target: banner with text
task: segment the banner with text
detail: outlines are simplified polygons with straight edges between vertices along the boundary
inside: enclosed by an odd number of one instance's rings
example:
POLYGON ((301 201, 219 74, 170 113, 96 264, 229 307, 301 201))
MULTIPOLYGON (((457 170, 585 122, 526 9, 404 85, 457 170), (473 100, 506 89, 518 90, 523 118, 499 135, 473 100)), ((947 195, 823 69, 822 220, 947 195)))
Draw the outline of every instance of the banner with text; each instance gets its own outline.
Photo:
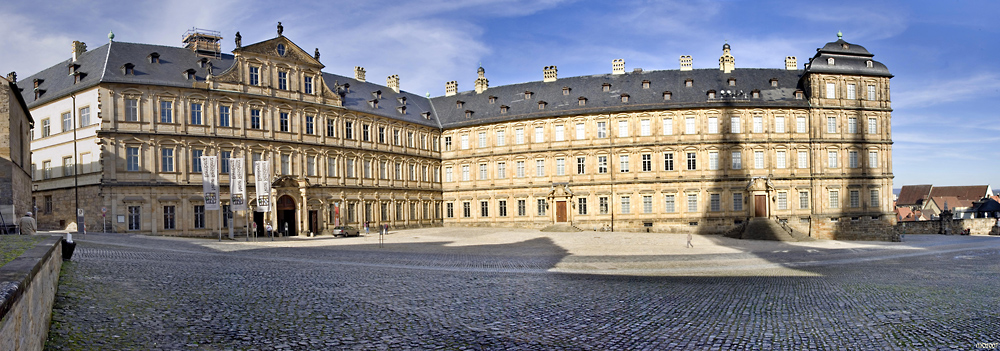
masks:
POLYGON ((247 209, 246 200, 246 177, 244 167, 244 158, 232 158, 227 161, 229 161, 230 175, 230 193, 231 197, 230 201, 231 207, 231 211, 244 211, 247 209))
POLYGON ((257 205, 255 211, 258 212, 270 212, 270 200, 271 178, 270 165, 269 161, 254 161, 254 167, 255 185, 257 205))
POLYGON ((218 165, 216 156, 202 156, 200 159, 202 171, 205 210, 220 210, 219 200, 220 194, 218 176, 218 165))

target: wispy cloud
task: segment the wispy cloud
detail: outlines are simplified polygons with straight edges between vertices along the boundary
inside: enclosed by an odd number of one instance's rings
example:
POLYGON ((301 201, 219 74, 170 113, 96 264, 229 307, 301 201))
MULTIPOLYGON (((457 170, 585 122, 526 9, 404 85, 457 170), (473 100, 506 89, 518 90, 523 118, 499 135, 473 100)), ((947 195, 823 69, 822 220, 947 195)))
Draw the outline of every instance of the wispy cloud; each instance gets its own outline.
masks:
POLYGON ((904 109, 926 107, 941 104, 983 98, 984 94, 994 96, 1000 95, 1000 77, 996 73, 988 72, 969 76, 946 80, 928 81, 913 83, 899 91, 893 93, 893 107, 899 109, 904 109))

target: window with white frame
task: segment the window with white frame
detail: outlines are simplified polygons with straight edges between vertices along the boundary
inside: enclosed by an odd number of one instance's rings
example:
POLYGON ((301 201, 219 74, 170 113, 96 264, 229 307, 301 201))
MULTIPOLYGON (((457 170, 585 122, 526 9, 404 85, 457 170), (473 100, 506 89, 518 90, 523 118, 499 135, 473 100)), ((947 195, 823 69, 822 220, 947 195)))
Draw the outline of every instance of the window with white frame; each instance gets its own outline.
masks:
POLYGON ((651 121, 648 119, 644 119, 640 120, 640 135, 643 136, 650 136, 651 134, 651 121))
POLYGON ((697 168, 697 159, 696 152, 687 152, 686 155, 687 166, 686 170, 696 170, 697 168))
POLYGON ((775 167, 779 169, 783 169, 787 167, 787 162, 786 151, 782 150, 778 150, 777 152, 776 150, 776 163, 775 167))
POLYGON ((731 168, 735 170, 743 169, 742 168, 742 152, 740 151, 732 151, 731 156, 731 168))
POLYGON ((665 152, 664 155, 664 171, 673 171, 674 169, 674 156, 673 152, 665 152))
POLYGON ((738 192, 732 194, 733 202, 733 211, 743 211, 743 194, 738 192))
POLYGON ((201 158, 204 154, 204 150, 198 149, 191 149, 191 172, 196 173, 202 173, 202 167, 201 158))
POLYGON ((621 199, 621 213, 624 214, 629 214, 630 212, 630 196, 621 196, 620 201, 621 199))
POLYGON ((849 164, 848 167, 851 168, 858 168, 859 166, 858 153, 856 150, 849 150, 848 153, 849 164))
POLYGON ((577 140, 581 140, 585 139, 585 124, 583 123, 578 123, 575 125, 576 137, 577 140))
POLYGON ((836 133, 837 131, 837 124, 836 117, 827 117, 827 133, 836 133))
POLYGON ((696 132, 696 125, 695 118, 693 117, 686 117, 685 120, 685 134, 695 134, 696 132))
POLYGON ((879 163, 878 160, 878 152, 873 150, 869 150, 868 153, 868 168, 877 168, 879 163))
POLYGON ((479 165, 479 180, 487 180, 488 178, 488 166, 486 163, 482 163, 480 164, 479 165))
POLYGON ((516 177, 519 178, 524 178, 525 176, 525 161, 516 161, 516 177))
POLYGON ((719 153, 715 151, 710 151, 708 154, 709 158, 708 163, 709 161, 709 170, 717 170, 719 169, 718 164, 719 166, 719 153))
POLYGON ((597 122, 597 137, 600 138, 606 138, 607 136, 607 122, 602 121, 598 121, 600 122, 597 122))
POLYGON ((487 145, 486 132, 479 132, 478 135, 478 148, 483 148, 487 147, 487 145))
POLYGON ((168 101, 164 100, 165 101, 160 101, 160 123, 173 123, 172 110, 173 112, 173 105, 172 101, 168 101))
POLYGON ((806 117, 802 116, 798 116, 800 117, 796 117, 796 133, 805 133, 807 132, 807 128, 806 123, 807 122, 806 117))
POLYGON ((754 151, 754 168, 757 169, 761 169, 765 168, 764 159, 764 151, 754 151))
POLYGON ((808 209, 810 201, 809 197, 809 193, 806 191, 799 191, 799 209, 808 209))
POLYGON ((741 118, 737 116, 735 116, 730 118, 730 133, 741 133, 742 128, 741 127, 741 118))
POLYGON ((849 203, 851 208, 856 208, 860 207, 860 191, 858 190, 850 190, 849 193, 849 203))
POLYGON ((618 123, 618 137, 629 137, 628 121, 624 120, 619 120, 618 123))
POLYGON ((868 120, 868 124, 867 133, 870 134, 877 134, 878 132, 877 123, 877 119, 873 117, 871 117, 866 120, 868 120))
POLYGON ((604 174, 608 173, 608 156, 597 156, 597 161, 598 173, 600 174, 604 174))
POLYGON ((338 176, 337 167, 337 158, 332 156, 331 157, 327 157, 327 176, 330 177, 336 177, 338 176))
POLYGON ((174 172, 174 148, 162 148, 161 151, 161 172, 174 172))
POLYGON ((839 191, 837 190, 829 190, 829 208, 839 208, 839 191))
POLYGON ((453 168, 449 166, 447 167, 445 167, 445 182, 452 182, 453 180, 453 168))
POLYGON ((506 143, 505 138, 505 131, 503 130, 499 130, 497 131, 496 132, 496 142, 497 146, 505 146, 506 143))
POLYGON ((544 142, 544 127, 540 126, 536 126, 534 129, 534 138, 533 142, 535 143, 539 143, 544 142))
POLYGON ((621 173, 625 173, 629 172, 629 155, 619 155, 620 161, 620 167, 619 169, 621 173))
POLYGON ((876 86, 871 84, 870 84, 868 85, 867 86, 867 90, 868 100, 876 100, 876 86))
POLYGON ((777 193, 777 209, 780 210, 786 210, 788 209, 787 192, 782 191, 777 193))
POLYGON ((763 117, 761 116, 754 116, 752 119, 752 123, 753 133, 763 133, 763 117))
POLYGON ((578 156, 577 158, 576 156, 577 170, 577 174, 585 174, 586 172, 586 157, 582 156, 578 156))
POLYGON ((641 167, 643 172, 648 172, 652 171, 652 160, 651 162, 652 155, 647 153, 645 154, 641 154, 641 167))
POLYGON ((133 147, 131 146, 126 148, 126 152, 127 166, 126 171, 139 171, 141 163, 140 158, 139 147, 133 147))
POLYGON ((536 159, 536 176, 540 177, 545 176, 545 163, 543 159, 536 159))
POLYGON ((721 211, 721 194, 713 193, 715 194, 710 194, 710 211, 715 212, 721 211))
POLYGON ((831 99, 837 98, 836 97, 836 84, 832 82, 828 82, 827 84, 826 82, 826 98, 831 99))
POLYGON ((506 178, 506 162, 497 162, 497 172, 496 176, 498 179, 502 179, 506 178))
POLYGON ((524 129, 522 128, 516 128, 515 131, 515 143, 520 145, 525 143, 524 129))
POLYGON ((306 172, 307 176, 316 176, 316 160, 315 156, 307 156, 306 159, 306 172))
POLYGON ((870 206, 877 208, 880 206, 880 201, 879 190, 875 189, 872 189, 868 192, 870 192, 870 206))
POLYGON ((138 99, 131 98, 127 98, 125 101, 125 121, 130 122, 139 122, 138 105, 138 99))
POLYGON ((587 198, 583 197, 579 197, 578 200, 578 205, 577 207, 579 216, 580 215, 587 215, 588 211, 587 210, 587 198))
POLYGON ((565 136, 564 125, 556 125, 554 126, 555 132, 555 140, 553 140, 557 142, 565 140, 565 136))
POLYGON ((708 120, 708 133, 711 134, 716 134, 719 132, 718 129, 718 117, 709 117, 708 120))
POLYGON ((848 120, 848 131, 846 131, 850 134, 853 134, 858 133, 858 129, 857 118, 853 117, 849 117, 848 120))
POLYGON ((697 194, 687 194, 687 212, 697 212, 698 210, 698 198, 697 194))
POLYGON ((465 150, 470 148, 469 147, 469 135, 467 134, 462 134, 460 137, 460 141, 461 149, 465 150))
POLYGON ((838 153, 839 152, 830 150, 829 152, 828 150, 828 168, 837 168, 838 166, 838 153))
POLYGON ((281 174, 284 175, 290 175, 291 173, 291 162, 290 155, 286 153, 285 154, 281 154, 280 159, 281 174))
POLYGON ((468 165, 462 165, 462 181, 468 181, 471 179, 470 174, 470 166, 468 165))
POLYGON ((776 118, 775 116, 775 127, 774 132, 777 133, 785 133, 785 117, 781 116, 777 116, 776 118))
POLYGON ((856 84, 850 83, 847 86, 847 99, 856 99, 856 84))
POLYGON ((665 204, 664 209, 665 212, 670 213, 676 212, 675 201, 675 195, 671 194, 664 196, 665 200, 665 204))
POLYGON ((672 135, 673 133, 673 122, 672 118, 663 118, 662 123, 662 134, 665 135, 672 135))
POLYGON ((565 175, 565 158, 556 158, 556 175, 565 175))
POLYGON ((798 150, 797 153, 797 167, 800 168, 808 168, 808 151, 804 150, 798 150))
POLYGON ((540 216, 545 216, 546 214, 547 207, 547 203, 546 199, 537 199, 536 205, 537 211, 537 215, 540 216))
POLYGON ((652 213, 653 211, 653 205, 652 196, 650 195, 643 195, 643 213, 652 213))

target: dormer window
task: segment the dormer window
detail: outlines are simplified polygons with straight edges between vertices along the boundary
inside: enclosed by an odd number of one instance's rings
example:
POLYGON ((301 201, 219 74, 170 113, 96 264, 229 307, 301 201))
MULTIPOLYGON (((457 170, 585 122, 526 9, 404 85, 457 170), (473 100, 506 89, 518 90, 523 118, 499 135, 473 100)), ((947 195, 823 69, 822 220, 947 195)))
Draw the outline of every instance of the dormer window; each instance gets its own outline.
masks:
POLYGON ((368 101, 371 108, 377 109, 378 107, 378 99, 373 99, 368 101))
POLYGON ((465 113, 465 118, 469 119, 472 118, 474 111, 468 110, 466 110, 465 113))
POLYGON ((847 50, 849 49, 849 44, 845 43, 842 44, 842 49, 847 50))
POLYGON ((400 106, 396 108, 398 113, 402 115, 405 115, 406 113, 406 106, 400 106))
POLYGON ((199 67, 204 68, 209 65, 209 59, 207 58, 203 58, 198 61, 199 67))
POLYGON ((195 73, 197 72, 193 69, 188 69, 183 72, 183 74, 186 79, 190 80, 195 78, 195 73))
POLYGON ((867 62, 866 60, 866 67, 871 68, 873 67, 873 62, 872 60, 868 60, 867 62))
POLYGON ((642 83, 642 88, 645 89, 649 89, 650 87, 650 83, 652 83, 648 80, 643 80, 642 83))
POLYGON ((831 57, 830 59, 829 57, 827 61, 828 65, 835 65, 835 59, 831 57))
POLYGON ((602 90, 605 92, 609 92, 611 88, 611 84, 609 83, 606 83, 602 84, 602 90))
POLYGON ((75 63, 72 63, 68 65, 68 74, 71 75, 76 74, 78 69, 79 69, 80 65, 75 63))
POLYGON ((73 75, 74 77, 74 84, 80 83, 87 74, 82 72, 77 72, 73 75))
POLYGON ((489 96, 489 102, 490 104, 494 104, 496 101, 497 97, 495 96, 489 96))
POLYGON ((375 90, 377 91, 372 92, 372 95, 374 99, 381 99, 381 91, 379 90, 375 90))
POLYGON ((708 98, 710 99, 714 99, 716 96, 716 91, 714 90, 709 90, 707 93, 708 98))
POLYGON ((525 91, 524 94, 524 98, 527 99, 531 99, 533 94, 533 92, 529 91, 525 91))
POLYGON ((458 109, 462 109, 464 106, 464 101, 456 101, 456 108, 458 109))
POLYGON ((685 82, 685 87, 693 87, 693 79, 686 79, 685 82))
POLYGON ((431 113, 429 112, 423 112, 421 115, 424 119, 429 120, 431 119, 431 113))
POLYGON ((794 92, 795 99, 803 99, 803 92, 800 90, 794 92))
POLYGON ((731 77, 731 78, 728 79, 728 85, 731 86, 735 86, 736 84, 736 79, 731 77))
POLYGON ((579 97, 578 100, 579 107, 580 106, 585 106, 587 101, 587 98, 583 97, 579 97))
POLYGON ((760 98, 760 91, 758 89, 754 89, 752 92, 752 97, 756 99, 756 98, 760 98))
POLYGON ((668 101, 672 99, 672 94, 670 91, 667 91, 663 92, 663 99, 664 101, 668 101))
POLYGON ((148 57, 149 63, 153 63, 158 64, 160 63, 160 55, 156 52, 150 53, 148 57))
POLYGON ((502 114, 506 114, 508 111, 509 107, 505 105, 503 105, 500 107, 500 111, 502 114))
POLYGON ((540 110, 544 110, 547 104, 548 103, 544 101, 540 101, 538 104, 538 109, 540 110))
POLYGON ((406 105, 407 98, 404 96, 400 96, 402 97, 397 98, 397 102, 401 105, 406 105))
POLYGON ((771 79, 770 80, 770 86, 773 87, 778 87, 778 80, 777 78, 773 78, 771 79))
POLYGON ((570 94, 571 88, 567 87, 563 87, 562 90, 564 96, 568 96, 570 94))
POLYGON ((622 103, 627 103, 629 100, 629 95, 627 94, 621 94, 620 97, 622 103))
POLYGON ((126 75, 134 75, 134 69, 135 65, 131 63, 125 63, 121 68, 123 74, 126 75))

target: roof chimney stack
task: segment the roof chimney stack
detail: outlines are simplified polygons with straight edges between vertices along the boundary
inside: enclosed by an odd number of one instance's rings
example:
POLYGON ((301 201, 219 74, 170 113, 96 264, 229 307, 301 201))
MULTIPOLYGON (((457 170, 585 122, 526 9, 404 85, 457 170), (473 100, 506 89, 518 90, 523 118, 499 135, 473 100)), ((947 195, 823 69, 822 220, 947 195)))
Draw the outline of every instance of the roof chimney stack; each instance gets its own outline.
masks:
POLYGON ((365 81, 365 74, 366 72, 364 68, 360 66, 355 66, 354 75, 356 80, 363 82, 365 81))
POLYGON ((794 56, 787 56, 785 59, 785 66, 786 70, 797 70, 797 58, 794 56))
MULTIPOLYGON (((485 71, 483 67, 479 67, 478 72, 478 77, 475 83, 475 91, 479 94, 488 89, 488 81, 485 77, 485 71)), ((455 88, 457 94, 457 82, 455 88)))
POLYGON ((543 82, 552 82, 557 80, 557 70, 556 66, 545 66, 543 70, 543 82))
POLYGON ((392 75, 388 77, 387 78, 387 86, 397 93, 401 92, 400 91, 399 75, 392 75))
POLYGON ((688 55, 683 55, 679 57, 680 65, 680 71, 691 71, 693 68, 693 61, 692 56, 688 55))
POLYGON ((73 61, 77 61, 79 56, 83 54, 83 53, 87 51, 87 47, 85 43, 83 42, 77 41, 73 41, 72 44, 72 57, 73 61))
POLYGON ((612 73, 613 75, 617 75, 624 74, 625 72, 625 66, 624 59, 614 59, 613 62, 613 69, 612 73))
POLYGON ((450 82, 446 82, 446 91, 445 96, 452 96, 457 94, 458 85, 457 81, 448 81, 450 82))

